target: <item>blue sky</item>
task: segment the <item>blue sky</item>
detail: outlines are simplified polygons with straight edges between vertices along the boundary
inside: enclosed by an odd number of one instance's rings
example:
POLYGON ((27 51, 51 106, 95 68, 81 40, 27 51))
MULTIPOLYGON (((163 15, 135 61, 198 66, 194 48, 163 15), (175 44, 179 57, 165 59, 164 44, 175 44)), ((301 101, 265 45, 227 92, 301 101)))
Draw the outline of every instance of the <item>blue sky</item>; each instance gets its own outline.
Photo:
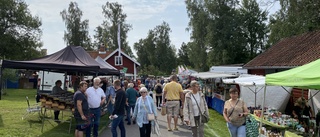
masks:
MULTIPOLYGON (((176 49, 180 48, 182 41, 186 43, 190 41, 190 34, 185 29, 187 28, 189 20, 185 5, 184 0, 109 0, 109 2, 118 2, 123 6, 123 10, 127 15, 127 23, 131 24, 133 29, 128 34, 129 45, 135 54, 133 47, 133 44, 142 38, 146 37, 149 30, 154 28, 159 25, 164 21, 168 23, 172 31, 170 34, 171 44, 175 45, 176 49)), ((67 9, 70 2, 70 0, 24 0, 29 5, 29 9, 33 15, 35 15, 41 18, 43 35, 42 36, 43 48, 47 49, 49 55, 65 47, 66 45, 63 39, 64 32, 66 29, 65 25, 61 18, 60 13, 63 9, 67 9)), ((89 19, 89 33, 93 40, 94 29, 103 22, 104 18, 102 15, 102 5, 105 5, 106 1, 98 0, 75 0, 80 8, 83 12, 83 16, 82 19, 89 19)), ((276 5, 263 6, 262 9, 269 9, 272 14, 279 7, 277 3, 276 5)))

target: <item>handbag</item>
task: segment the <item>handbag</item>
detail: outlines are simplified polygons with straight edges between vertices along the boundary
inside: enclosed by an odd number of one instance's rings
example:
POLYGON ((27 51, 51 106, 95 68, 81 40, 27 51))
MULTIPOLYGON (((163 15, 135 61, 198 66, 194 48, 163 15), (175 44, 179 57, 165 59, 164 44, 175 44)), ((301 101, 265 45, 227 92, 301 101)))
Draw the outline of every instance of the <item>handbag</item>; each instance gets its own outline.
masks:
MULTIPOLYGON (((155 118, 154 113, 149 113, 147 115, 147 119, 148 121, 152 121, 156 119, 155 118)), ((143 102, 144 109, 148 112, 148 110, 146 108, 145 104, 143 102)))
MULTIPOLYGON (((191 94, 193 97, 198 107, 200 114, 200 118, 202 123, 208 123, 210 119, 205 110, 203 113, 202 113, 197 101, 196 100, 193 94, 191 94)), ((205 104, 206 106, 206 103, 205 104)))
POLYGON ((147 114, 147 119, 148 121, 152 121, 156 118, 155 117, 153 113, 151 114, 147 114))
POLYGON ((246 137, 255 137, 259 136, 259 132, 258 128, 259 126, 257 125, 259 125, 257 121, 252 115, 248 115, 246 119, 246 125, 245 123, 246 131, 246 137))

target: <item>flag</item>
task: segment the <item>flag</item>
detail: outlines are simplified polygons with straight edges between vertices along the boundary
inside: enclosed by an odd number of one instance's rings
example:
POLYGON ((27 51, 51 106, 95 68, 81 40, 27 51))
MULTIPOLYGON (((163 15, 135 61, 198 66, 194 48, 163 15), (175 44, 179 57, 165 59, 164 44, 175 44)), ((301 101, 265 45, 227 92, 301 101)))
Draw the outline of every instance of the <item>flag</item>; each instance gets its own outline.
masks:
POLYGON ((118 31, 117 35, 118 39, 118 45, 119 51, 118 54, 119 52, 118 56, 121 56, 121 52, 120 54, 121 50, 121 46, 120 33, 120 22, 118 25, 118 31))
POLYGON ((177 75, 178 74, 182 73, 181 72, 181 69, 179 65, 177 69, 178 71, 177 75))

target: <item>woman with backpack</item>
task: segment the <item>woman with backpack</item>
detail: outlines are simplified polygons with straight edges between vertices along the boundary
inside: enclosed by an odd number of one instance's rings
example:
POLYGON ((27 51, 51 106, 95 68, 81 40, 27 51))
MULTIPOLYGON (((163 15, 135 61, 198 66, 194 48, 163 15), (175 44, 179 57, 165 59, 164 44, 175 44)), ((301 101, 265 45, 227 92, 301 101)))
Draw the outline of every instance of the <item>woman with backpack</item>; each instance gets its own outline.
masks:
POLYGON ((156 92, 156 105, 158 110, 161 110, 161 105, 160 107, 162 100, 162 92, 163 94, 162 83, 161 85, 160 80, 157 80, 157 83, 154 88, 156 92))

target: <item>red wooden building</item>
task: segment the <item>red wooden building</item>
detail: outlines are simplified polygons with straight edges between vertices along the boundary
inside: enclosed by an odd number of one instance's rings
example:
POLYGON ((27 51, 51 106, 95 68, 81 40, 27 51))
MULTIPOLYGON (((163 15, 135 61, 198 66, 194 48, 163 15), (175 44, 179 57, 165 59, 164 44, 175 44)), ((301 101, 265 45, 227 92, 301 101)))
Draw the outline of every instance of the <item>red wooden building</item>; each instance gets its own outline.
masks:
POLYGON ((136 60, 132 58, 128 55, 122 51, 121 50, 119 55, 119 49, 112 51, 107 51, 105 47, 101 46, 98 51, 87 51, 90 55, 92 57, 95 59, 99 56, 105 61, 117 69, 125 73, 125 76, 133 77, 134 81, 136 79, 138 74, 138 70, 140 65, 136 60))

